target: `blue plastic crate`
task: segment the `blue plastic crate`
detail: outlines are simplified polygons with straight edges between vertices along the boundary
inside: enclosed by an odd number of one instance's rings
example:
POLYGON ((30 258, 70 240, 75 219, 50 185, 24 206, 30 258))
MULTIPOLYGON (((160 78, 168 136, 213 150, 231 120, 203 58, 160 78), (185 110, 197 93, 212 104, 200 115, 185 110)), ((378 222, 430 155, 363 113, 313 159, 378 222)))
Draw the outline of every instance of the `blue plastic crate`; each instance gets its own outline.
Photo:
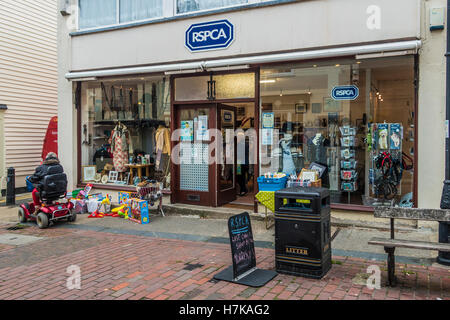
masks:
POLYGON ((257 178, 258 185, 259 187, 259 191, 277 191, 286 187, 286 182, 287 184, 288 177, 286 176, 282 178, 266 178, 263 176, 261 176, 257 178))

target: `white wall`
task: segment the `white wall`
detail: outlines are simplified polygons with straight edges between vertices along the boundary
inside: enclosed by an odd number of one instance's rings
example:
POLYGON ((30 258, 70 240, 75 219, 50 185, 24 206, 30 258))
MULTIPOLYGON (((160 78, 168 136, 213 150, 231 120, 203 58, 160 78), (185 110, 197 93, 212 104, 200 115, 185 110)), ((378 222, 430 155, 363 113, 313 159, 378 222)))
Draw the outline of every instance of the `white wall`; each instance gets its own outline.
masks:
POLYGON ((152 24, 138 27, 72 37, 72 71, 162 63, 213 58, 228 56, 244 55, 346 44, 379 41, 385 41, 390 39, 415 38, 419 37, 419 0, 314 0, 219 14, 152 24), (197 53, 191 53, 185 46, 185 33, 191 24, 227 18, 235 27, 235 40, 228 49, 197 53), (380 29, 368 30, 367 23, 369 16, 367 9, 375 3, 381 10, 381 22, 380 29), (403 19, 399 22, 400 17, 410 17, 403 19))
POLYGON ((418 206, 425 208, 439 208, 444 178, 445 154, 445 130, 444 126, 445 114, 445 107, 446 63, 444 55, 446 51, 446 30, 429 32, 429 9, 435 7, 446 7, 446 0, 429 0, 423 2, 422 21, 422 36, 423 46, 420 51, 419 60, 419 96, 418 119, 419 123, 418 128, 418 155, 419 159, 418 168, 418 206))
MULTIPOLYGON (((58 12, 58 36, 57 40, 58 46, 58 63, 59 67, 58 82, 58 118, 59 122, 58 129, 58 141, 59 157, 60 161, 63 166, 68 177, 68 189, 70 190, 75 186, 76 180, 77 160, 76 162, 77 151, 76 112, 74 105, 73 95, 72 82, 66 80, 62 71, 71 66, 71 41, 68 28, 67 18, 63 18, 58 12)), ((58 4, 61 5, 62 1, 58 4)))

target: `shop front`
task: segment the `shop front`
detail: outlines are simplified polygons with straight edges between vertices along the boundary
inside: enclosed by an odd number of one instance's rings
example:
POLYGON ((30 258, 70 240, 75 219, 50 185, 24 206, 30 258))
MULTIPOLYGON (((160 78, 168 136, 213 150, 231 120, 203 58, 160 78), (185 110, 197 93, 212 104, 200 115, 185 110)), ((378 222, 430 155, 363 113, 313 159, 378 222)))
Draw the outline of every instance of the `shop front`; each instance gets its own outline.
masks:
POLYGON ((155 180, 170 194, 172 203, 183 203, 216 207, 229 204, 256 208, 255 195, 258 191, 257 177, 273 173, 283 173, 295 180, 314 163, 327 167, 327 175, 321 182, 323 186, 330 189, 334 208, 366 210, 378 205, 387 205, 393 202, 409 205, 414 202, 417 181, 414 172, 416 149, 415 139, 417 120, 415 116, 417 107, 415 82, 417 66, 415 54, 406 56, 372 59, 340 58, 258 65, 232 71, 206 72, 84 82, 80 87, 81 106, 79 110, 80 124, 80 185, 91 183, 114 190, 130 190, 148 180, 155 180))
MULTIPOLYGON (((229 206, 257 211, 258 178, 282 172, 292 182, 299 182, 315 165, 327 169, 319 184, 331 190, 332 208, 370 212, 374 206, 390 205, 419 206, 419 180, 426 185, 423 171, 419 179, 419 121, 427 121, 436 110, 425 116, 419 107, 419 68, 428 58, 419 34, 422 26, 419 3, 401 1, 409 15, 418 17, 398 27, 395 14, 383 4, 384 27, 390 30, 389 34, 368 28, 366 22, 370 15, 360 19, 349 19, 349 25, 339 31, 339 21, 327 16, 329 25, 325 35, 321 25, 308 18, 311 12, 324 15, 332 9, 342 17, 349 16, 345 8, 328 1, 321 0, 216 13, 212 16, 196 16, 109 30, 75 33, 71 35, 72 45, 71 71, 64 73, 64 81, 71 80, 66 96, 71 95, 75 113, 76 147, 69 156, 70 146, 61 146, 63 158, 72 174, 76 188, 91 184, 98 189, 117 191, 133 191, 151 181, 157 182, 172 204, 186 204, 212 207, 229 206), (97 53, 89 60, 81 53, 90 47, 97 53), (309 25, 297 25, 296 14, 309 21, 309 25), (269 19, 263 23, 265 16, 277 16, 278 25, 269 19), (321 30, 316 36, 298 30, 321 30), (216 25, 219 31, 197 29, 216 25), (208 33, 212 40, 223 41, 202 43, 208 33), (145 38, 153 41, 140 43, 134 40, 145 38), (270 41, 263 40, 274 31, 270 41), (167 34, 168 42, 159 34, 167 34), (108 52, 121 52, 110 56, 108 52)), ((369 1, 344 0, 365 14, 369 1)), ((68 116, 60 113, 61 123, 72 125, 68 116)))

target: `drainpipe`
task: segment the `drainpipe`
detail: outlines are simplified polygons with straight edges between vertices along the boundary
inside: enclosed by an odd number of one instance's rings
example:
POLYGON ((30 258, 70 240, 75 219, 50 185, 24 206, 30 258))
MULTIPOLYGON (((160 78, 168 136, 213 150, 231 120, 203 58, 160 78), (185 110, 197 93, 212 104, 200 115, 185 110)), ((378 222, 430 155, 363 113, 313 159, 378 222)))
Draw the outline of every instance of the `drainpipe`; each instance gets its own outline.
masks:
MULTIPOLYGON (((447 0, 447 39, 446 62, 446 132, 445 155, 445 178, 442 196, 441 199, 441 209, 450 209, 450 133, 449 129, 450 115, 450 31, 449 27, 450 17, 450 0, 447 0)), ((439 222, 439 242, 444 243, 449 243, 450 230, 450 223, 446 222, 439 222)), ((444 265, 450 266, 450 253, 446 252, 439 252, 437 259, 437 262, 444 265)))

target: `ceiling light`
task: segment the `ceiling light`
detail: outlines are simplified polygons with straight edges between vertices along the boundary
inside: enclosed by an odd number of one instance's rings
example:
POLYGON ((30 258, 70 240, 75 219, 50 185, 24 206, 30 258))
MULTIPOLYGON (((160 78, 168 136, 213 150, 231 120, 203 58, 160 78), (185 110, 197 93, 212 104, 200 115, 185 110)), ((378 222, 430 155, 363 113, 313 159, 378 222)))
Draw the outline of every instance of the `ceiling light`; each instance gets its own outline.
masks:
POLYGON ((261 84, 266 83, 274 83, 277 81, 274 79, 269 79, 265 80, 260 80, 260 82, 261 84))
POLYGON ((339 67, 340 67, 340 64, 337 64, 334 66, 339 67))

